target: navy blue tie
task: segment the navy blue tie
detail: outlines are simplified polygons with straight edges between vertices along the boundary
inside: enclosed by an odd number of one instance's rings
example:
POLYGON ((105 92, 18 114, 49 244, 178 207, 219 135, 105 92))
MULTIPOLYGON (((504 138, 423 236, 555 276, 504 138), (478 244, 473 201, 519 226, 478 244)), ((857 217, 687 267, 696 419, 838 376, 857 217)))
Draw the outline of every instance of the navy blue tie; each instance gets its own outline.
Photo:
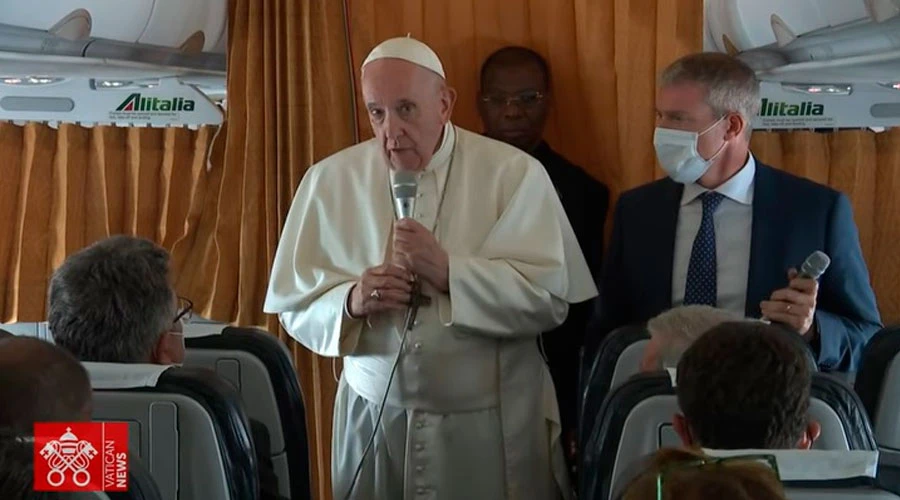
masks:
POLYGON ((689 263, 685 288, 684 305, 701 304, 715 307, 717 303, 717 267, 715 229, 713 215, 725 196, 716 192, 706 192, 700 196, 703 208, 701 224, 694 241, 689 263))

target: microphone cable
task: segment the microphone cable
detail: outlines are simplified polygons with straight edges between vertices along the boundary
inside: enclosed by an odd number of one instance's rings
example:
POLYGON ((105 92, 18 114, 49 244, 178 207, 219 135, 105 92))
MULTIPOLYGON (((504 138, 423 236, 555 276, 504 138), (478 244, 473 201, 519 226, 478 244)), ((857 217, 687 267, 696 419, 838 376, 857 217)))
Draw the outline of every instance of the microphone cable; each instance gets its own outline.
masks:
POLYGON ((346 494, 343 500, 350 500, 352 494, 359 479, 365 460, 373 445, 377 432, 382 420, 387 398, 407 340, 408 335, 412 328, 415 317, 418 307, 412 304, 407 311, 404 329, 399 349, 391 370, 387 384, 382 397, 379 410, 372 433, 365 447, 362 455, 356 468, 353 478, 346 494))

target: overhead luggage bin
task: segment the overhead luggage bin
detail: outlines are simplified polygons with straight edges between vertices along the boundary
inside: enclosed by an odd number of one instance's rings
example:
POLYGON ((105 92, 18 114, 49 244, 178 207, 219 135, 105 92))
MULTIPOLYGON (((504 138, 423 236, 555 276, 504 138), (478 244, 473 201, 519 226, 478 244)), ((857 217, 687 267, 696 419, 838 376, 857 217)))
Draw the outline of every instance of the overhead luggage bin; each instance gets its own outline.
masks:
POLYGON ((793 0, 789 2, 774 0, 705 0, 705 50, 723 52, 737 56, 753 68, 761 82, 762 103, 760 113, 753 121, 757 129, 820 129, 871 128, 879 130, 900 125, 900 0, 793 0))

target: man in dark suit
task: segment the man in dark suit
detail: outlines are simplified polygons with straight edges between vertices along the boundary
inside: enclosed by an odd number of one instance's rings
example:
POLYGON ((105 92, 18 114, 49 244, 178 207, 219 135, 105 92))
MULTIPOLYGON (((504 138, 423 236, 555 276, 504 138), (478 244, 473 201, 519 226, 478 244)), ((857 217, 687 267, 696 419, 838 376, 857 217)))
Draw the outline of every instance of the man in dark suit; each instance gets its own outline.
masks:
POLYGON ((618 202, 595 315, 589 332, 591 348, 595 348, 605 334, 620 326, 644 321, 671 307, 683 304, 707 304, 779 323, 802 337, 815 352, 821 370, 856 372, 863 346, 882 325, 847 196, 826 187, 759 163, 749 151, 751 120, 759 110, 759 84, 752 70, 742 62, 725 54, 704 53, 682 57, 663 72, 657 98, 657 127, 654 138, 657 158, 669 177, 624 193, 618 202), (796 270, 809 254, 819 249, 831 257, 831 265, 818 282, 798 276, 796 270))
MULTIPOLYGON (((538 53, 523 47, 506 47, 495 52, 486 59, 481 68, 478 108, 487 136, 508 143, 530 154, 542 163, 555 187, 594 278, 598 280, 601 267, 604 227, 608 206, 609 193, 606 187, 552 149, 543 138, 551 97, 551 79, 547 63, 538 53)), ((577 396, 578 354, 584 342, 584 332, 591 310, 590 303, 571 305, 566 322, 556 329, 543 335, 542 342, 559 400, 564 435, 573 436, 577 396)))

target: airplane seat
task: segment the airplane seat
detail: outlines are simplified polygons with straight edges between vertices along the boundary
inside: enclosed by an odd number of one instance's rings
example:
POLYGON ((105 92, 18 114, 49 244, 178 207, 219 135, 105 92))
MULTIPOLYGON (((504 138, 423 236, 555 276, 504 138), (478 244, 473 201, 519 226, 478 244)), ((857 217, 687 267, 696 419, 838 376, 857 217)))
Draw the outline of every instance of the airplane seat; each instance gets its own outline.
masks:
POLYGON ((812 482, 801 487, 792 487, 790 482, 785 482, 785 489, 786 497, 791 500, 895 500, 900 498, 891 492, 881 489, 878 485, 874 484, 847 485, 844 480, 827 480, 812 482))
POLYGON ((841 379, 827 373, 814 373, 812 380, 810 410, 811 418, 817 420, 822 426, 822 435, 815 445, 814 449, 840 449, 835 445, 839 442, 838 433, 842 431, 848 450, 864 450, 871 451, 878 450, 871 422, 859 397, 850 385, 841 379), (835 434, 826 440, 826 422, 838 422, 841 426, 831 426, 835 434))
MULTIPOLYGON (((776 451, 782 481, 787 498, 793 500, 887 500, 900 498, 893 493, 883 488, 875 477, 878 461, 878 452, 861 450, 851 451, 841 453, 841 461, 825 456, 831 452, 817 453, 821 457, 810 459, 808 454, 817 452, 801 450, 776 451)), ((753 450, 756 452, 765 453, 765 450, 753 450)))
POLYGON ((157 484, 146 465, 135 452, 130 450, 128 460, 128 490, 124 492, 106 492, 107 495, 110 500, 163 500, 162 494, 157 484))
POLYGON ((301 391, 288 349, 278 338, 257 329, 227 327, 219 334, 198 337, 186 338, 187 351, 185 365, 210 369, 229 382, 238 390, 247 409, 248 416, 264 424, 269 432, 271 449, 270 453, 279 485, 279 490, 283 496, 297 500, 311 498, 308 455, 304 405, 301 391))
POLYGON ((864 350, 860 369, 856 377, 855 388, 874 426, 875 439, 880 449, 879 481, 886 488, 900 495, 900 325, 884 328, 873 336, 864 350))
MULTIPOLYGON (((596 357, 592 360, 582 359, 582 367, 590 362, 590 369, 585 371, 581 383, 581 391, 582 399, 579 403, 579 444, 583 447, 606 395, 631 377, 639 373, 643 354, 650 337, 645 324, 636 324, 618 328, 605 337, 598 349, 596 357)), ((808 345, 793 334, 788 337, 806 352, 809 365, 814 371, 818 371, 816 359, 808 345)))
MULTIPOLYGON (((650 455, 663 447, 680 446, 681 442, 672 426, 672 416, 679 411, 677 399, 671 376, 664 372, 635 375, 623 384, 612 390, 604 402, 582 450, 582 462, 579 483, 579 499, 609 499, 614 487, 619 487, 626 470, 641 458, 650 455)), ((856 450, 875 451, 876 447, 871 428, 857 396, 846 384, 825 374, 815 373, 813 377, 811 395, 810 416, 822 425, 822 433, 814 448, 824 450, 856 450)))
POLYGON ((129 426, 129 448, 144 460, 164 499, 193 500, 212 498, 227 500, 257 499, 259 495, 258 470, 248 418, 239 394, 226 382, 208 370, 179 366, 83 362, 91 380, 93 391, 93 420, 127 422, 129 426))
POLYGON ((595 353, 584 351, 582 357, 582 373, 580 377, 579 428, 579 444, 585 439, 593 426, 594 419, 612 386, 613 380, 625 380, 630 376, 639 372, 639 365, 644 346, 650 337, 645 323, 641 323, 617 328, 604 337, 595 353), (619 362, 626 350, 629 354, 627 358, 619 362))

